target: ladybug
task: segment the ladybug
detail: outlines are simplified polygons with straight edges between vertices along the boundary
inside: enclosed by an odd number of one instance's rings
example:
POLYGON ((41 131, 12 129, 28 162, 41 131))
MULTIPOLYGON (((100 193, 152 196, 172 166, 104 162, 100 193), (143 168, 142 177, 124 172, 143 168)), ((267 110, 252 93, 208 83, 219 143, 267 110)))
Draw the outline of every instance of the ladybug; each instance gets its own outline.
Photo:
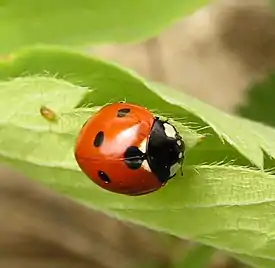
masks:
POLYGON ((128 195, 143 195, 157 190, 166 184, 168 180, 174 177, 182 165, 184 157, 185 145, 179 133, 173 125, 156 117, 146 108, 136 105, 122 102, 107 105, 102 108, 85 123, 77 139, 75 150, 75 157, 79 166, 84 173, 99 186, 105 189, 116 193, 128 195))

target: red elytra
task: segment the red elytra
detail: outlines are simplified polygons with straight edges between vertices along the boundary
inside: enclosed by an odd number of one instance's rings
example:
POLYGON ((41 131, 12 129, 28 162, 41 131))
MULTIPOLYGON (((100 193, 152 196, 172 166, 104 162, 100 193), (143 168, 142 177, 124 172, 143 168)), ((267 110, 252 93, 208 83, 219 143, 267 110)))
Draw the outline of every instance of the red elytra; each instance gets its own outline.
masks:
POLYGON ((151 192, 160 188, 163 183, 158 180, 157 176, 147 169, 142 167, 135 169, 129 168, 125 162, 125 153, 128 148, 133 146, 139 148, 146 143, 151 131, 155 118, 153 114, 145 108, 137 105, 125 103, 114 103, 104 107, 86 122, 81 131, 78 137, 75 150, 75 157, 80 167, 85 174, 98 185, 107 190, 118 193, 130 195, 139 195, 151 192))

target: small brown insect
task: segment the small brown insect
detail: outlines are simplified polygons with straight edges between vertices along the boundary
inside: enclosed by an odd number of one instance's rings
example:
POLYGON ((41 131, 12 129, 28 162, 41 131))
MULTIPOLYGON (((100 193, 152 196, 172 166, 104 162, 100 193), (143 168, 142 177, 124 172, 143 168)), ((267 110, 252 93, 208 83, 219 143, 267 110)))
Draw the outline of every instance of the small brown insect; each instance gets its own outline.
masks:
POLYGON ((41 116, 45 118, 48 121, 53 122, 57 122, 58 118, 57 114, 52 110, 45 106, 41 106, 40 111, 41 116))

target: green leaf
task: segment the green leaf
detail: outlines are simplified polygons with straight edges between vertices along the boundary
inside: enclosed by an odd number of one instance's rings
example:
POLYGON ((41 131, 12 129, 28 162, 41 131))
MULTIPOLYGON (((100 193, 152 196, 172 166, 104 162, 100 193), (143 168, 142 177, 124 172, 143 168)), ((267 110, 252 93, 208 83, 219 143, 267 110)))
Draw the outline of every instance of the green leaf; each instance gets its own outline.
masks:
POLYGON ((247 264, 254 268, 274 268, 275 262, 275 260, 269 260, 262 258, 252 257, 244 255, 235 255, 236 258, 242 262, 247 264))
MULTIPOLYGON (((149 86, 153 91, 160 95, 164 99, 169 102, 179 106, 199 116, 202 120, 210 125, 220 137, 228 142, 240 151, 244 155, 248 157, 251 162, 260 167, 262 166, 263 156, 261 149, 261 143, 257 143, 255 138, 256 134, 251 127, 251 132, 246 130, 249 129, 247 125, 248 124, 244 124, 244 120, 241 120, 228 114, 218 110, 210 105, 203 103, 193 98, 186 95, 183 100, 179 97, 179 93, 163 86, 150 83, 149 86)), ((275 157, 275 153, 273 150, 273 157, 275 157)))
POLYGON ((13 51, 23 46, 38 44, 81 45, 86 45, 91 43, 135 41, 142 40, 158 33, 185 15, 210 2, 210 0, 195 0, 191 1, 173 0, 165 0, 161 1, 153 0, 143 0, 137 1, 119 0, 115 1, 109 0, 98 1, 92 0, 83 0, 75 1, 69 0, 58 1, 50 0, 46 1, 24 0, 9 0, 1 3, 0 29, 1 37, 0 53, 5 53, 13 51))
POLYGON ((244 117, 267 124, 271 126, 275 126, 274 108, 275 90, 275 74, 270 74, 266 79, 260 82, 254 84, 247 89, 247 94, 245 103, 236 108, 236 113, 244 117))
MULTIPOLYGON (((80 54, 53 48, 37 48, 21 52, 8 62, 3 62, 0 65, 0 79, 6 79, 19 76, 38 74, 46 74, 61 78, 78 85, 88 87, 94 89, 85 99, 80 105, 92 103, 100 106, 108 102, 125 100, 143 105, 165 116, 177 119, 180 123, 197 128, 202 128, 210 125, 216 132, 210 129, 205 132, 210 135, 205 141, 189 154, 187 160, 189 164, 220 162, 221 161, 233 161, 237 164, 249 165, 250 161, 259 167, 263 167, 263 154, 261 148, 261 144, 254 141, 255 137, 253 129, 250 131, 243 124, 244 121, 224 113, 212 107, 190 97, 180 92, 172 91, 162 86, 148 83, 136 75, 128 71, 104 62, 80 54), (242 154, 241 156, 230 144, 234 145, 242 154), (223 139, 217 139, 216 133, 223 139), (205 150, 209 151, 205 154, 205 150)), ((271 155, 275 155, 274 151, 271 155)))
MULTIPOLYGON (((62 167, 68 169, 77 170, 73 152, 75 139, 82 126, 91 115, 100 108, 96 106, 89 108, 81 108, 75 109, 75 107, 85 96, 89 92, 93 90, 73 85, 63 80, 59 80, 54 78, 34 76, 32 77, 19 77, 12 80, 0 83, 0 107, 2 115, 0 120, 1 128, 0 137, 4 137, 0 141, 2 153, 5 157, 18 159, 38 165, 53 167, 57 167, 62 161, 62 167), (41 115, 40 110, 41 107, 45 107, 56 114, 57 120, 51 121, 41 115), (53 147, 55 151, 52 151, 53 147)), ((188 148, 194 146, 200 138, 200 135, 184 126, 174 122, 185 137, 185 142, 188 148)))
MULTIPOLYGON (((274 157, 275 149, 274 142, 275 130, 269 127, 223 113, 186 95, 146 81, 130 72, 101 61, 81 55, 60 50, 42 48, 22 52, 9 61, 0 63, 0 76, 3 81, 0 84, 0 110, 2 115, 0 119, 0 161, 13 166, 31 178, 39 180, 56 190, 84 204, 119 218, 137 223, 153 229, 189 239, 227 251, 231 254, 239 254, 259 263, 262 258, 264 263, 273 261, 275 257, 273 235, 275 223, 274 211, 275 199, 275 175, 256 167, 252 168, 252 162, 262 169, 264 165, 262 148, 270 157, 274 157), (79 169, 73 157, 74 144, 77 133, 86 119, 107 102, 126 99, 128 101, 141 104, 153 110, 158 114, 169 116, 176 123, 188 146, 188 150, 182 177, 178 176, 160 191, 146 196, 132 197, 119 195, 102 190, 88 179, 79 169), (57 122, 48 121, 40 115, 39 110, 43 104, 57 113, 57 122), (91 108, 82 108, 84 104, 91 104, 91 108), (204 138, 195 132, 199 129, 204 138), (48 77, 39 77, 44 73, 48 77), (229 163, 235 159, 235 165, 229 163)), ((275 164, 273 159, 269 167, 275 164)))
POLYGON ((213 255, 216 251, 214 248, 203 245, 196 245, 187 251, 187 255, 185 256, 184 257, 182 261, 174 264, 172 268, 204 268, 208 267, 209 264, 213 255))

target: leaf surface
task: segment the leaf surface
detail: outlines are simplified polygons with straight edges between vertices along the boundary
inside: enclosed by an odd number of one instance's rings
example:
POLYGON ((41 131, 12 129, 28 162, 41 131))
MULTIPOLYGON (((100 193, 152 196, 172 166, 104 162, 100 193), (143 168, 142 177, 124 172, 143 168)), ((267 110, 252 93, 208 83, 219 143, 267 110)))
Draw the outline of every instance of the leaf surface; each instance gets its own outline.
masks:
POLYGON ((227 115, 180 92, 173 91, 158 85, 149 83, 131 72, 98 60, 74 53, 53 49, 42 48, 20 53, 11 60, 0 63, 0 75, 3 80, 0 84, 0 110, 2 115, 0 122, 0 162, 11 165, 30 177, 41 181, 50 187, 84 204, 119 218, 135 222, 150 228, 197 241, 236 254, 248 262, 263 263, 272 263, 275 257, 274 244, 275 219, 274 215, 275 197, 275 175, 253 165, 252 162, 261 168, 264 164, 262 148, 270 157, 274 157, 274 129, 254 122, 227 115), (79 169, 73 157, 73 151, 76 135, 86 119, 107 102, 121 100, 125 100, 143 105, 153 110, 158 114, 169 116, 177 125, 188 146, 188 150, 182 177, 179 175, 160 191, 146 196, 131 197, 114 194, 101 189, 90 181, 79 169), (43 118, 39 112, 41 104, 51 108, 58 116, 58 121, 54 123, 43 118), (204 128, 199 132, 206 136, 202 139, 196 130, 204 128), (90 108, 82 107, 90 103, 90 108), (229 162, 235 160, 235 165, 229 162))
POLYGON ((53 0, 42 1, 28 0, 11 0, 7 1, 1 1, 0 18, 0 29, 1 37, 0 52, 5 53, 14 51, 20 47, 40 44, 69 45, 85 45, 93 43, 125 42, 142 40, 157 34, 162 30, 181 18, 185 15, 190 14, 198 8, 210 2, 209 0, 195 0, 191 1, 171 0, 164 0, 160 2, 157 0, 142 0, 138 1, 118 0, 117 1, 107 0, 98 1, 92 0, 81 0, 77 1, 69 0, 61 0, 57 1, 53 0))

